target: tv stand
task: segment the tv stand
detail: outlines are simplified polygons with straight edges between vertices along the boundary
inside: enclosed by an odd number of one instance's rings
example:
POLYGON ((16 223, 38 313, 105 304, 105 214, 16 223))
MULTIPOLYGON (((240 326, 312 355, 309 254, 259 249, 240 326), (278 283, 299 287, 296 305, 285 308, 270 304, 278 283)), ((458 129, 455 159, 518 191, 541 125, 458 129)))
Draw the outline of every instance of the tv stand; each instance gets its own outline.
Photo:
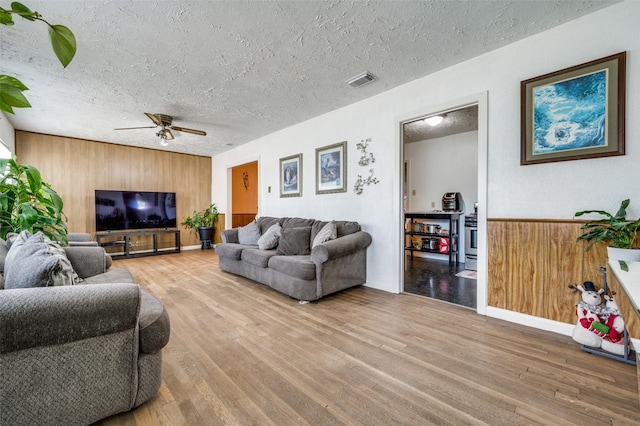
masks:
POLYGON ((180 253, 180 230, 161 229, 163 230, 118 231, 112 231, 96 233, 96 240, 99 246, 104 247, 107 252, 113 257, 120 257, 130 258, 175 253, 180 253), (173 234, 174 238, 162 238, 173 234))

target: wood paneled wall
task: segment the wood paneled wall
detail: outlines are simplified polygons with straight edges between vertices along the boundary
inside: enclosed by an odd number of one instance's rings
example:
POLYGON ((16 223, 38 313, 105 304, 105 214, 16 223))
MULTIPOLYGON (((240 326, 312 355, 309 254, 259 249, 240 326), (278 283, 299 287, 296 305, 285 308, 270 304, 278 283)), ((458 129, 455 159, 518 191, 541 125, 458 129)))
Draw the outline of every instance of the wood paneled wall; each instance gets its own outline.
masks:
MULTIPOLYGON (((39 169, 45 181, 49 182, 64 200, 64 211, 68 218, 68 228, 70 232, 86 232, 95 235, 95 218, 94 189, 154 191, 176 192, 178 226, 181 230, 181 246, 199 245, 198 238, 179 225, 183 218, 196 210, 205 209, 211 202, 211 158, 79 139, 16 131, 16 154, 19 162, 33 165, 39 169)), ((218 224, 225 224, 222 216, 218 224)), ((216 232, 217 241, 220 233, 216 232)))
POLYGON ((567 323, 575 323, 575 305, 579 299, 579 295, 573 294, 568 287, 569 284, 581 284, 585 281, 593 281, 597 288, 602 288, 603 276, 597 268, 606 265, 606 247, 602 244, 595 245, 589 252, 584 252, 585 243, 576 241, 581 232, 579 227, 585 222, 571 221, 489 219, 488 224, 488 305, 495 307, 567 323))

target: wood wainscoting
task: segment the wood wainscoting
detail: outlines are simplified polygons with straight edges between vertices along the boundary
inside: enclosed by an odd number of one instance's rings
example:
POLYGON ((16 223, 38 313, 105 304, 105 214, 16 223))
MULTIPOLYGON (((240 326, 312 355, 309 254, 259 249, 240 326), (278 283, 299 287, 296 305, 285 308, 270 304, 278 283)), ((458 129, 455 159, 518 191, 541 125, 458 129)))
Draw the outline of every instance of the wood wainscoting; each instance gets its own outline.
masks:
POLYGON ((572 324, 576 321, 575 306, 579 298, 568 289, 569 284, 581 284, 585 281, 593 281, 597 288, 602 288, 603 274, 599 272, 599 267, 606 265, 607 256, 604 244, 595 245, 589 252, 584 252, 585 242, 577 242, 583 221, 540 220, 526 219, 488 219, 488 305, 495 307, 548 319, 572 324))
POLYGON ((234 213, 232 216, 232 228, 235 228, 247 225, 248 224, 253 221, 256 217, 256 213, 234 213))

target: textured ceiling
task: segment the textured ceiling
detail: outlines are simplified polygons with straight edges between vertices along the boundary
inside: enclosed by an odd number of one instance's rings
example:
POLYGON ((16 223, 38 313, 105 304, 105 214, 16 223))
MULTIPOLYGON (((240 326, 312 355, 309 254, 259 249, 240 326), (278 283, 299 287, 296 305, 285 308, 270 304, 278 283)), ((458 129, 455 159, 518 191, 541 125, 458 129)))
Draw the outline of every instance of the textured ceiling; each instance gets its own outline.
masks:
POLYGON ((50 22, 66 25, 76 34, 78 53, 67 69, 62 69, 50 48, 45 24, 17 20, 15 27, 0 26, 0 73, 16 76, 31 89, 26 93, 33 107, 18 110, 8 118, 16 129, 160 149, 154 129, 117 131, 113 128, 152 125, 143 112, 171 114, 175 125, 207 131, 207 137, 177 132, 166 150, 203 155, 214 155, 289 126, 374 95, 610 5, 612 1, 492 1, 125 1, 107 0, 85 1, 23 1, 50 22), (363 71, 372 72, 377 80, 355 90, 344 82, 363 71))
POLYGON ((443 117, 442 122, 435 126, 431 126, 424 121, 424 118, 405 124, 403 131, 403 143, 409 143, 444 137, 455 134, 473 131, 478 129, 478 109, 477 105, 467 107, 438 114, 443 117))

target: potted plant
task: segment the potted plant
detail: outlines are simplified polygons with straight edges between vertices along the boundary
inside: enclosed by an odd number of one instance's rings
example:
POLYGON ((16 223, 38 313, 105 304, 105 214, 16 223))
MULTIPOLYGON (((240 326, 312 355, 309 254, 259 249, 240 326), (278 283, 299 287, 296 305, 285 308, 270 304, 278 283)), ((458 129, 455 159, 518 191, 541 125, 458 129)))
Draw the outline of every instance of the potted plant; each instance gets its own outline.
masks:
POLYGON ((188 216, 183 219, 182 225, 189 229, 189 231, 195 234, 197 233, 202 244, 201 249, 207 249, 211 248, 211 242, 213 241, 214 233, 213 225, 217 222, 218 216, 218 211, 215 204, 211 204, 210 206, 200 211, 194 211, 191 216, 188 216))
POLYGON ((18 164, 15 157, 11 159, 0 159, 0 238, 6 239, 7 233, 11 232, 18 233, 24 230, 34 233, 40 231, 51 240, 67 245, 67 236, 66 217, 63 212, 63 202, 61 197, 52 189, 50 184, 42 180, 40 172, 34 166, 18 164))
POLYGON ((630 198, 622 201, 620 208, 615 215, 609 213, 601 210, 589 210, 577 212, 576 217, 588 214, 598 214, 605 217, 601 219, 589 221, 580 227, 585 232, 578 239, 578 241, 583 240, 589 242, 584 251, 589 251, 594 244, 602 242, 607 244, 608 256, 610 259, 621 260, 636 260, 640 261, 640 250, 634 248, 637 240, 640 229, 640 219, 633 221, 626 219, 626 209, 630 203, 630 198))

